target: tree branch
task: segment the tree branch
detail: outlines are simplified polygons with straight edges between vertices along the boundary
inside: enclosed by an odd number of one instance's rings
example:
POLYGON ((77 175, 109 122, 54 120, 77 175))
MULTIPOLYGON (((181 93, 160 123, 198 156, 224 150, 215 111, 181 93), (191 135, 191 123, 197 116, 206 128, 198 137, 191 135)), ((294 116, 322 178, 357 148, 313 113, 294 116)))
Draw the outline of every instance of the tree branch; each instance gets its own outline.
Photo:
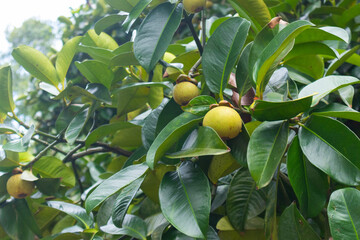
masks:
MULTIPOLYGON (((42 140, 34 137, 30 138, 36 142, 40 143, 47 146, 51 144, 43 140, 42 140)), ((68 154, 64 151, 54 146, 52 146, 51 149, 64 155, 66 155, 68 154)))
POLYGON ((45 155, 46 152, 57 144, 59 143, 60 139, 57 139, 46 147, 40 152, 36 155, 36 157, 25 166, 24 167, 23 169, 26 169, 32 167, 34 163, 36 163, 41 157, 45 155))
POLYGON ((189 17, 189 16, 184 10, 184 17, 185 21, 187 24, 194 39, 198 49, 200 53, 201 56, 203 52, 203 47, 195 30, 193 25, 191 21, 191 17, 189 17))
POLYGON ((103 147, 96 147, 94 148, 90 148, 82 152, 77 153, 72 155, 71 159, 67 160, 69 161, 69 160, 73 161, 79 158, 81 158, 85 156, 90 155, 97 153, 105 152, 109 152, 109 150, 103 147))

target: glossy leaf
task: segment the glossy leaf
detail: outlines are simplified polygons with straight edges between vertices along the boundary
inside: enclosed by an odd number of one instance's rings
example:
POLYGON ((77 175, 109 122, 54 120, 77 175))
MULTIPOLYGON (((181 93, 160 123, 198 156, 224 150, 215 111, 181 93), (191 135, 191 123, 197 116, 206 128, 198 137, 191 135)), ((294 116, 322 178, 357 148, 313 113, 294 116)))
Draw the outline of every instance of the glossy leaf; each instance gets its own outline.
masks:
POLYGON ((249 172, 246 168, 241 168, 236 174, 231 181, 229 191, 227 197, 226 204, 226 208, 227 214, 232 226, 237 230, 242 232, 245 228, 245 224, 247 220, 254 217, 258 215, 265 210, 266 202, 266 193, 264 189, 257 189, 256 184, 249 172))
POLYGON ((299 137, 301 148, 308 159, 311 163, 337 181, 349 185, 360 185, 360 161, 358 157, 360 153, 360 140, 347 126, 340 122, 327 117, 317 116, 312 116, 301 128, 299 131, 299 137))
POLYGON ((197 116, 190 113, 185 112, 177 117, 167 124, 165 128, 160 132, 152 144, 149 149, 146 157, 146 161, 150 168, 153 170, 156 164, 163 156, 180 138, 194 127, 202 120, 202 117, 197 116))
POLYGON ((71 216, 80 222, 87 228, 89 228, 93 223, 93 219, 92 214, 88 215, 85 209, 77 205, 60 201, 48 201, 44 204, 49 207, 60 210, 61 211, 71 216))
POLYGON ((250 53, 252 46, 253 43, 248 43, 250 44, 246 45, 242 52, 237 66, 236 75, 236 83, 239 95, 239 100, 252 86, 251 81, 249 75, 249 59, 250 53))
POLYGON ((39 191, 44 194, 50 196, 54 196, 58 193, 62 178, 39 178, 35 183, 36 186, 39 191))
POLYGON ((297 209, 295 204, 291 204, 288 208, 287 207, 281 216, 279 223, 279 240, 285 240, 289 239, 300 240, 320 240, 320 238, 315 232, 304 218, 297 209))
POLYGON ((103 232, 108 233, 114 235, 125 235, 133 237, 137 239, 146 240, 147 231, 146 224, 140 217, 133 215, 127 214, 125 217, 122 228, 118 228, 110 221, 107 225, 103 226, 100 228, 103 232))
POLYGON ((306 97, 290 101, 282 102, 272 102, 260 100, 256 100, 254 104, 252 104, 250 110, 253 117, 260 121, 270 121, 288 119, 292 118, 305 111, 309 110, 312 102, 312 96, 308 96, 306 97))
POLYGON ((324 76, 328 76, 330 75, 338 68, 349 58, 355 53, 357 52, 357 51, 360 47, 360 45, 358 45, 354 47, 353 48, 346 51, 341 54, 338 59, 333 60, 330 64, 324 75, 324 76))
POLYGON ((148 168, 144 163, 139 165, 133 165, 123 169, 110 177, 100 184, 87 198, 85 203, 85 207, 88 212, 92 211, 96 207, 100 205, 103 201, 131 183, 139 178, 144 175, 148 168))
POLYGON ((66 131, 65 132, 65 138, 69 144, 73 144, 76 140, 77 138, 80 134, 86 123, 89 116, 90 109, 86 107, 85 107, 77 113, 70 123, 66 131))
POLYGON ((322 210, 326 203, 329 184, 328 183, 327 176, 318 169, 311 164, 302 153, 298 137, 296 136, 293 141, 290 148, 289 148, 287 160, 287 166, 288 174, 290 182, 299 201, 300 205, 300 209, 304 216, 309 217, 316 217, 322 210))
POLYGON ((267 189, 267 194, 265 216, 264 220, 265 222, 264 226, 266 239, 277 239, 278 233, 278 227, 277 222, 278 224, 277 207, 278 198, 277 197, 278 191, 277 186, 278 188, 278 182, 274 180, 269 184, 269 186, 267 189))
POLYGON ((122 12, 118 13, 120 14, 112 14, 105 16, 95 23, 94 29, 97 35, 98 34, 99 34, 105 30, 109 27, 116 24, 124 21, 128 16, 128 14, 122 14, 122 12))
POLYGON ((159 195, 161 209, 166 219, 176 228, 181 232, 189 236, 196 238, 204 238, 208 230, 209 218, 211 202, 211 195, 209 183, 201 169, 192 162, 188 161, 182 164, 176 172, 170 172, 166 173, 161 183, 159 195))
POLYGON ((158 61, 161 59, 165 52, 172 39, 172 38, 180 23, 182 15, 182 4, 174 5, 168 3, 164 3, 159 5, 149 13, 140 26, 137 33, 134 44, 134 52, 137 59, 143 68, 148 72, 153 70, 158 61))
POLYGON ((235 3, 245 11, 247 15, 252 17, 261 27, 265 26, 271 20, 271 16, 269 11, 266 5, 263 0, 250 1, 242 0, 234 0, 235 3))
POLYGON ((341 104, 337 103, 333 103, 329 105, 316 111, 317 112, 312 112, 312 115, 325 116, 338 118, 347 119, 355 121, 360 122, 360 112, 357 111, 351 108, 341 104))
POLYGON ((131 123, 127 122, 116 122, 114 123, 106 124, 102 125, 90 133, 87 137, 85 141, 85 145, 87 148, 94 143, 99 140, 100 140, 105 137, 113 134, 117 131, 123 129, 134 127, 135 125, 131 123))
POLYGON ((291 59, 285 62, 286 66, 288 67, 288 66, 315 79, 319 79, 319 78, 323 77, 324 71, 324 61, 322 57, 317 55, 301 55, 303 56, 298 56, 291 59))
POLYGON ((96 30, 90 29, 83 38, 82 43, 82 44, 90 46, 102 48, 110 50, 114 50, 118 48, 119 47, 117 43, 112 37, 107 34, 103 32, 98 35, 95 31, 96 30))
POLYGON ((115 9, 120 10, 127 12, 130 12, 137 3, 140 0, 124 0, 120 1, 116 0, 106 0, 106 1, 109 5, 115 9))
POLYGON ((331 194, 327 211, 329 219, 329 223, 332 236, 334 240, 351 240, 360 239, 360 210, 357 204, 360 200, 360 194, 359 190, 352 188, 344 188, 336 191, 331 194))
POLYGON ((0 108, 0 112, 6 113, 8 112, 12 112, 15 108, 14 99, 13 101, 12 82, 12 74, 11 67, 9 66, 5 66, 0 68, 0 103, 1 101, 0 108))
POLYGON ((225 89, 230 75, 245 42, 250 26, 250 22, 241 18, 230 18, 223 22, 215 31, 209 39, 204 49, 202 60, 203 69, 207 85, 212 92, 222 95, 224 90, 225 89))
POLYGON ((129 185, 122 189, 115 202, 112 214, 112 219, 115 226, 120 227, 123 225, 123 222, 130 205, 141 185, 144 180, 144 177, 141 177, 136 180, 129 184, 129 185))
POLYGON ((77 36, 67 41, 57 55, 56 61, 55 63, 57 75, 58 75, 60 83, 64 84, 66 76, 67 73, 71 63, 77 50, 77 46, 78 46, 82 38, 83 37, 77 36))
POLYGON ((15 152, 26 152, 29 146, 30 142, 31 139, 35 132, 35 128, 34 125, 31 125, 29 129, 27 131, 22 138, 7 142, 7 143, 3 145, 3 149, 15 152))
POLYGON ((182 150, 178 152, 167 154, 166 157, 171 158, 179 158, 194 157, 210 155, 220 155, 228 152, 231 150, 227 146, 213 129, 209 127, 200 127, 196 139, 193 144, 189 147, 182 150))
POLYGON ((247 153, 250 136, 248 130, 248 128, 243 126, 243 130, 240 132, 238 136, 233 139, 227 141, 227 145, 231 148, 231 153, 234 157, 237 162, 242 166, 247 166, 247 153))
POLYGON ((277 121, 275 122, 265 122, 255 129, 251 136, 248 148, 247 157, 248 164, 249 170, 257 185, 260 188, 264 187, 269 184, 285 152, 286 147, 288 138, 289 126, 288 121, 277 121))
POLYGON ((54 66, 46 56, 37 50, 28 46, 22 45, 12 50, 12 55, 17 62, 24 67, 26 71, 27 71, 36 78, 46 83, 54 85, 56 87, 58 87, 59 79, 56 71, 54 66))
MULTIPOLYGON (((290 51, 294 43, 294 39, 302 32, 311 26, 312 24, 307 21, 299 20, 289 24, 282 30, 277 34, 274 37, 267 46, 263 50, 250 73, 252 77, 255 81, 257 86, 257 94, 261 95, 265 88, 270 77, 280 62, 290 51)), ((254 43, 253 48, 257 47, 254 43)))
POLYGON ((113 51, 114 56, 111 58, 110 62, 110 66, 114 67, 115 66, 123 66, 136 65, 140 65, 138 61, 135 57, 133 47, 133 42, 129 42, 125 43, 113 51))
POLYGON ((68 167, 60 160, 55 157, 50 156, 46 156, 41 158, 33 165, 33 171, 35 175, 38 173, 44 178, 61 178, 61 183, 69 187, 74 187, 75 185, 75 177, 73 171, 68 167))
POLYGON ((320 79, 306 86, 301 90, 299 94, 299 98, 302 98, 309 95, 317 93, 313 98, 312 105, 310 106, 314 106, 319 103, 320 100, 327 95, 341 88, 346 86, 355 84, 360 83, 360 80, 354 77, 350 76, 339 76, 335 75, 333 76, 328 76, 320 79))
POLYGON ((310 42, 322 41, 327 40, 338 40, 343 41, 347 43, 349 43, 350 39, 349 34, 343 29, 338 27, 334 27, 326 26, 327 27, 314 28, 310 28, 305 31, 299 35, 296 39, 296 44, 310 42))
POLYGON ((131 28, 132 25, 141 14, 143 11, 148 5, 148 4, 152 2, 152 0, 139 0, 138 2, 131 11, 126 19, 122 25, 123 29, 127 31, 131 28))
POLYGON ((93 60, 86 60, 82 62, 75 62, 76 66, 89 82, 94 83, 99 83, 105 85, 109 90, 114 77, 114 73, 109 69, 107 65, 101 62, 93 60))
POLYGON ((331 48, 325 44, 324 43, 316 42, 311 42, 307 43, 297 44, 294 47, 285 58, 284 61, 285 63, 289 60, 293 58, 298 56, 311 55, 320 55, 328 57, 336 58, 339 56, 338 55, 337 51, 331 48))
POLYGON ((12 133, 18 134, 17 128, 16 130, 14 127, 13 127, 9 125, 5 124, 0 124, 0 134, 14 134, 12 133))
POLYGON ((201 95, 203 96, 198 96, 192 99, 186 106, 182 106, 182 109, 187 112, 201 116, 204 116, 210 109, 210 105, 213 104, 217 104, 217 102, 213 97, 205 95, 201 95))

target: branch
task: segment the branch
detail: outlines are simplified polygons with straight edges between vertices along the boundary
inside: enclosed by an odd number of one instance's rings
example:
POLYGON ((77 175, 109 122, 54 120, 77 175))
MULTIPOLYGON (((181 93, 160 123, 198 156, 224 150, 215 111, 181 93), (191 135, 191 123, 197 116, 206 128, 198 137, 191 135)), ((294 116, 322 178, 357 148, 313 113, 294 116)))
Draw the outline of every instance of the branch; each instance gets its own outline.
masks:
POLYGON ((82 152, 77 153, 72 155, 71 160, 72 161, 77 160, 75 159, 81 158, 85 156, 94 154, 95 153, 108 152, 110 151, 103 147, 98 147, 94 148, 90 148, 82 152))
POLYGON ((77 168, 77 166, 75 162, 75 160, 71 162, 72 164, 73 171, 76 179, 79 185, 80 191, 82 195, 84 191, 84 189, 82 183, 76 168, 77 168))
POLYGON ((60 139, 58 139, 56 140, 43 149, 42 151, 37 154, 35 158, 26 165, 23 169, 26 169, 32 167, 32 165, 38 161, 42 156, 44 156, 46 152, 57 144, 59 143, 60 139))
POLYGON ((192 78, 196 76, 196 74, 194 74, 194 73, 200 65, 202 61, 202 57, 200 57, 196 63, 194 65, 189 71, 189 74, 188 75, 192 78))
POLYGON ((203 47, 199 39, 197 34, 191 21, 191 17, 189 17, 187 13, 184 10, 184 17, 185 21, 187 24, 196 43, 198 49, 200 53, 201 56, 203 52, 203 47))
POLYGON ((68 162, 72 160, 72 155, 86 144, 83 143, 81 143, 79 144, 67 154, 66 155, 63 160, 64 163, 68 162))
MULTIPOLYGON (((43 140, 42 140, 34 137, 30 138, 36 142, 40 143, 47 146, 51 144, 43 140)), ((68 155, 66 154, 68 153, 56 147, 52 146, 51 149, 64 155, 68 155)))

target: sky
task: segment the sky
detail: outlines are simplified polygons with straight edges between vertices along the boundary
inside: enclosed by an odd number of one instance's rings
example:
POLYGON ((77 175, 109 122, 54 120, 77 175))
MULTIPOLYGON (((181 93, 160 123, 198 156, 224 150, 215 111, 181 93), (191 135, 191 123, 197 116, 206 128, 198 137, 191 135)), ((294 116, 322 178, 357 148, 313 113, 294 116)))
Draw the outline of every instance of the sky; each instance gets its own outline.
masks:
POLYGON ((82 4, 86 2, 86 0, 9 0, 7 1, 3 1, 0 10, 0 52, 6 51, 9 47, 5 37, 5 31, 8 26, 15 27, 19 27, 26 20, 33 17, 40 20, 56 22, 57 17, 62 15, 67 17, 71 16, 71 8, 76 9, 82 4))

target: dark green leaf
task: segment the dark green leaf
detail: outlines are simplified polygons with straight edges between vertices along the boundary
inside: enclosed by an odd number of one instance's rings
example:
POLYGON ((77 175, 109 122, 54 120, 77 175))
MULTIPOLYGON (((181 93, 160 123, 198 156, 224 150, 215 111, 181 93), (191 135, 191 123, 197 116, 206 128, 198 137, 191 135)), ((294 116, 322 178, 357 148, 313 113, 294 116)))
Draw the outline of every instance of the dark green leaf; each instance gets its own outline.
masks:
POLYGON ((323 57, 322 57, 318 55, 302 55, 295 57, 285 62, 286 66, 286 67, 290 67, 300 72, 312 77, 312 78, 317 79, 323 77, 324 71, 324 62, 323 57))
POLYGON ((165 52, 172 39, 172 38, 180 23, 182 15, 182 4, 175 5, 168 3, 164 3, 159 5, 149 13, 140 26, 137 33, 134 44, 134 52, 137 59, 141 65, 148 72, 153 70, 158 61, 161 59, 165 52))
POLYGON ((250 172, 256 183, 259 188, 264 187, 269 184, 285 152, 286 147, 288 138, 289 127, 289 123, 286 121, 278 121, 274 122, 266 122, 262 123, 259 127, 257 127, 251 136, 248 148, 247 157, 248 165, 250 172))
POLYGON ((133 42, 129 42, 125 43, 113 51, 114 56, 111 58, 110 62, 110 66, 114 67, 115 66, 123 66, 136 65, 140 65, 138 61, 135 57, 133 47, 133 42))
POLYGON ((153 169, 157 163, 166 152, 168 150, 185 134, 197 125, 202 119, 202 117, 197 116, 190 113, 185 112, 177 117, 167 124, 164 128, 159 134, 151 145, 147 154, 146 161, 150 168, 153 169))
POLYGON ((241 18, 230 18, 223 22, 215 31, 208 41, 204 49, 202 61, 204 73, 207 85, 212 92, 222 95, 226 87, 230 75, 237 61, 238 57, 245 42, 250 26, 250 22, 241 18))
POLYGON ((111 69, 109 69, 107 65, 101 62, 94 60, 86 60, 82 62, 75 62, 76 66, 89 82, 94 83, 98 83, 102 84, 108 88, 109 90, 114 77, 114 74, 111 69))
POLYGON ((293 118, 299 114, 309 110, 312 102, 312 96, 308 96, 303 98, 290 101, 282 102, 272 102, 260 100, 256 100, 251 106, 250 110, 253 117, 260 121, 271 121, 287 119, 293 118))
POLYGON ((173 226, 186 235, 196 238, 204 238, 208 230, 209 218, 211 202, 211 197, 210 188, 208 180, 200 168, 196 166, 193 162, 187 161, 182 164, 176 172, 170 172, 166 173, 161 183, 159 195, 161 209, 165 217, 173 226))
POLYGON ((302 153, 298 137, 296 136, 293 141, 290 148, 289 148, 287 160, 287 166, 288 174, 290 182, 299 201, 300 205, 300 209, 304 216, 309 217, 316 217, 322 210, 326 203, 329 184, 328 183, 327 176, 318 169, 311 164, 302 153))
POLYGON ((112 214, 112 218, 114 225, 118 227, 122 227, 125 216, 131 203, 139 189, 141 185, 144 180, 144 177, 141 177, 136 180, 129 184, 129 185, 122 189, 115 202, 112 214))
POLYGON ((357 51, 360 47, 360 45, 358 45, 354 47, 353 48, 346 51, 341 54, 338 59, 333 60, 330 64, 324 75, 324 76, 328 76, 330 75, 337 69, 348 59, 355 53, 357 52, 357 51))
POLYGON ((125 20, 128 16, 127 14, 121 14, 121 11, 120 14, 112 14, 105 16, 95 23, 94 29, 97 34, 99 34, 109 27, 116 24, 121 22, 125 20))
POLYGON ((265 210, 266 204, 266 193, 264 189, 256 189, 256 184, 249 172, 246 168, 241 168, 236 174, 231 181, 229 191, 227 197, 226 203, 226 207, 227 215, 232 225, 236 230, 241 231, 245 230, 245 224, 248 219, 255 217, 265 210))
POLYGON ((37 189, 42 193, 51 196, 57 195, 60 186, 61 180, 61 178, 40 178, 35 182, 37 189))
POLYGON ((349 34, 344 29, 337 27, 331 27, 327 26, 327 27, 314 28, 310 28, 305 31, 299 35, 296 39, 296 44, 303 43, 320 41, 329 40, 338 40, 343 41, 347 43, 349 43, 350 39, 349 34))
POLYGON ((92 211, 96 207, 98 206, 105 200, 109 197, 139 178, 147 171, 148 167, 144 164, 138 165, 133 165, 123 169, 110 177, 100 184, 87 198, 85 203, 85 207, 88 212, 92 211))
POLYGON ((35 220, 34 216, 29 207, 26 200, 24 199, 15 199, 14 203, 17 213, 18 211, 19 216, 26 224, 32 231, 32 232, 36 234, 37 236, 42 237, 41 231, 38 225, 35 220))
POLYGON ((236 83, 239 95, 239 100, 252 86, 249 75, 249 59, 250 53, 252 46, 253 43, 248 43, 245 47, 242 52, 237 66, 236 75, 236 83))
POLYGON ((80 134, 84 127, 89 117, 90 109, 87 107, 83 107, 83 109, 77 113, 70 123, 65 133, 65 139, 66 139, 68 143, 72 145, 76 140, 80 134))
POLYGON ((139 16, 152 0, 139 0, 139 1, 134 7, 131 11, 126 19, 122 25, 123 28, 127 31, 130 29, 132 25, 139 16))
POLYGON ((298 56, 311 55, 320 55, 328 57, 336 58, 339 56, 338 55, 337 51, 331 48, 325 44, 324 43, 316 42, 311 42, 307 43, 297 44, 294 47, 284 59, 284 63, 293 58, 298 56))
POLYGON ((309 161, 318 168, 339 182, 349 185, 359 185, 360 181, 360 162, 359 158, 360 150, 360 139, 346 126, 340 122, 327 117, 317 116, 312 116, 301 128, 299 132, 299 137, 301 148, 309 161))
POLYGON ((323 108, 319 109, 315 112, 312 112, 312 115, 324 116, 333 117, 339 118, 352 120, 355 121, 360 122, 360 112, 357 111, 351 108, 341 104, 337 103, 333 103, 323 108))
POLYGON ((115 9, 127 12, 130 12, 133 8, 139 1, 140 0, 120 0, 122 1, 116 0, 106 0, 106 1, 109 5, 115 9))
POLYGON ((142 219, 137 216, 133 215, 127 214, 124 219, 123 223, 122 228, 117 228, 111 221, 106 225, 101 227, 100 229, 104 232, 114 235, 125 235, 133 237, 137 239, 146 240, 147 231, 146 224, 142 219))
POLYGON ((327 210, 329 219, 329 223, 332 236, 334 240, 356 240, 360 239, 360 210, 357 203, 360 201, 360 194, 359 190, 352 188, 344 188, 336 191, 332 193, 330 198, 329 203, 327 210))
POLYGON ((290 239, 297 240, 320 240, 320 238, 315 232, 304 218, 297 209, 295 204, 291 204, 288 208, 287 207, 281 216, 279 224, 279 240, 286 240, 290 239))
POLYGON ((166 157, 171 158, 179 158, 194 157, 210 155, 220 155, 228 152, 231 150, 227 146, 213 129, 209 127, 200 127, 196 139, 191 146, 185 148, 178 152, 167 154, 166 157))

